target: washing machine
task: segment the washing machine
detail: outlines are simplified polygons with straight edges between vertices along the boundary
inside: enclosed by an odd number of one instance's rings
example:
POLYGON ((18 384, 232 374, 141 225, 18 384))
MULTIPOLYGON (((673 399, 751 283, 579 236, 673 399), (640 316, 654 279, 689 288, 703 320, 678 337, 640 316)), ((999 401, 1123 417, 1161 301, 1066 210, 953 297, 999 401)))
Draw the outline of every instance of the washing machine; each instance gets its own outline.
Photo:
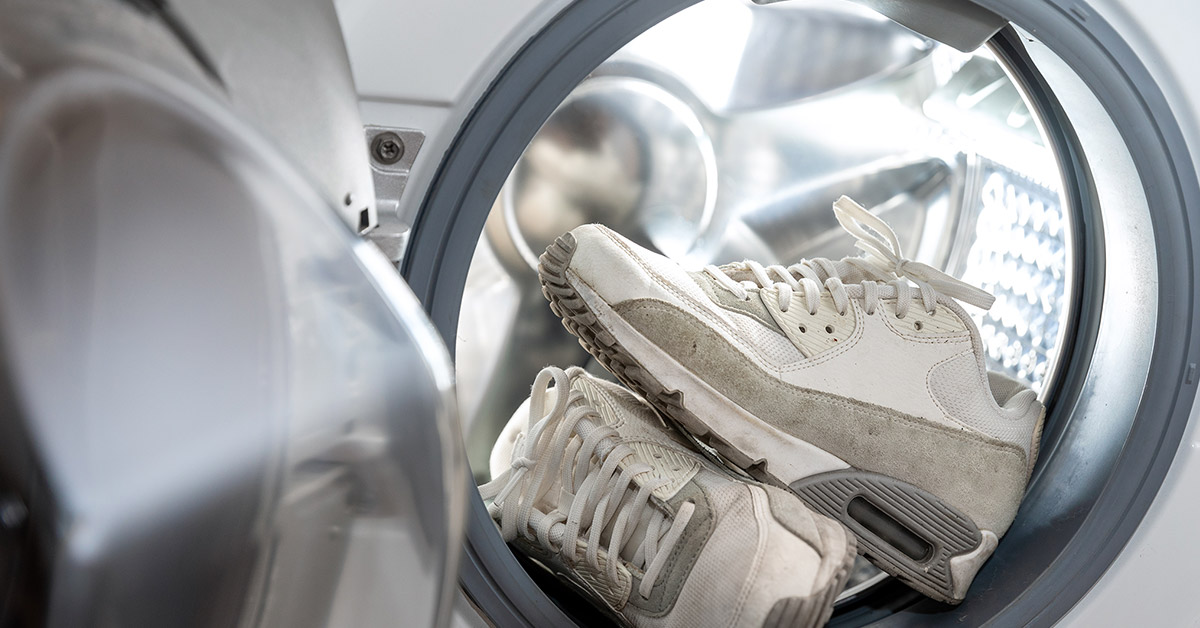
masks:
MULTIPOLYGON (((786 261, 851 253, 827 207, 840 193, 850 194, 889 217, 909 251, 997 294, 997 306, 974 314, 984 336, 990 367, 1030 383, 1050 407, 1039 460, 1016 522, 959 607, 935 604, 863 566, 836 607, 831 625, 1192 625, 1200 616, 1189 595, 1196 546, 1189 537, 1200 473, 1196 457, 1196 270, 1200 75, 1192 65, 1197 8, 1168 2, 955 0, 746 2, 741 0, 418 4, 341 0, 337 5, 369 138, 386 131, 420 144, 402 176, 374 162, 377 188, 399 192, 382 201, 378 238, 420 300, 455 358, 464 440, 476 481, 487 480, 487 450, 539 367, 547 364, 586 364, 587 357, 546 311, 532 271, 537 254, 556 235, 583 222, 602 221, 650 248, 685 262, 786 261)), ((500 626, 589 624, 588 607, 503 546, 480 501, 472 499, 459 581, 467 609, 458 618, 500 626)))
POLYGON ((385 625, 402 616, 417 625, 444 624, 455 599, 467 490, 449 357, 416 299, 379 249, 359 236, 376 211, 362 127, 333 6, 327 3, 208 4, 6 0, 0 3, 0 626, 228 626, 385 625), (294 50, 286 44, 302 32, 310 45, 294 50), (290 79, 272 82, 271 75, 285 68, 290 79))
POLYGON ((996 293, 992 309, 974 312, 992 368, 1031 385, 1049 408, 1039 458, 1017 519, 959 606, 934 603, 860 561, 830 625, 1194 625, 1200 614, 1188 595, 1200 549, 1190 536, 1200 475, 1196 410, 1200 184, 1200 78, 1190 31, 1200 9, 1174 2, 1114 0, 513 0, 502 3, 357 0, 239 1, 0 0, 0 504, 1 624, 368 625, 601 626, 587 603, 505 545, 472 486, 486 480, 490 447, 541 366, 579 364, 602 374, 544 305, 534 274, 537 252, 562 231, 595 220, 686 264, 850 255, 828 205, 848 193, 887 218, 912 256, 996 293))

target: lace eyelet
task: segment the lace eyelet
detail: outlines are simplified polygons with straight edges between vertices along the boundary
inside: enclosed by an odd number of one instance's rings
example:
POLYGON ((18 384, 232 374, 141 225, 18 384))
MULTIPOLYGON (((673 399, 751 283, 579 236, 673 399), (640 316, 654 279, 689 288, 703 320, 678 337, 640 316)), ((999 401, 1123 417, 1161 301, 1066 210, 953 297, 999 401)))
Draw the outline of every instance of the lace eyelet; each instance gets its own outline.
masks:
POLYGON ((921 331, 923 327, 923 325, 921 321, 915 321, 914 323, 914 327, 916 331, 921 331))
POLYGON ((826 325, 825 328, 826 333, 831 334, 835 331, 832 325, 826 325))
POLYGON ((799 325, 798 330, 799 328, 800 333, 806 333, 806 327, 803 325, 799 325))

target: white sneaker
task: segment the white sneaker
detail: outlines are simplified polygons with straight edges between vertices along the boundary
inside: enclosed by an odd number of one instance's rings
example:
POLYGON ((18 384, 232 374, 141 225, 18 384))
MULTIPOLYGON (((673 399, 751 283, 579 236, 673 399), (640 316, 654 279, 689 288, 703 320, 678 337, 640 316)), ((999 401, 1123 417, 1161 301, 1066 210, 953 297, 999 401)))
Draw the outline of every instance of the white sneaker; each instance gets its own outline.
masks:
POLYGON ((884 222, 844 196, 834 206, 838 218, 868 256, 837 261, 811 260, 786 268, 746 262, 690 272, 597 224, 580 227, 559 238, 542 256, 539 270, 544 292, 568 329, 610 370, 688 432, 761 481, 792 487, 812 508, 842 521, 858 536, 860 550, 878 566, 936 600, 957 603, 1014 518, 1036 456, 1044 411, 1034 392, 1004 376, 986 372, 979 332, 954 298, 985 308, 991 306, 992 296, 925 265, 902 258, 897 237, 884 222))
POLYGON ((819 626, 829 619, 833 602, 846 583, 855 553, 854 537, 837 522, 809 510, 792 493, 734 477, 690 449, 681 436, 665 426, 651 408, 622 387, 589 376, 581 369, 546 368, 537 376, 530 399, 514 414, 493 451, 491 465, 494 479, 479 490, 510 546, 542 563, 624 625, 661 627, 728 626, 819 626))

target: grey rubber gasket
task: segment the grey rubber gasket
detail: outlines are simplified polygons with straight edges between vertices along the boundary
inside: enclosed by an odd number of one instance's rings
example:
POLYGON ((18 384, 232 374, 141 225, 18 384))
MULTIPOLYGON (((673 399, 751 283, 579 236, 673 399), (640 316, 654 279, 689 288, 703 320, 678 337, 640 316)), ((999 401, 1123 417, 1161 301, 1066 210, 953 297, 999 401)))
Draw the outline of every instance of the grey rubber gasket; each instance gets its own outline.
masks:
MULTIPOLYGON (((881 619, 887 625, 963 625, 961 620, 1008 625, 1049 624, 1067 612, 1101 576, 1132 535, 1162 483, 1186 427, 1196 384, 1184 377, 1199 355, 1195 286, 1200 266, 1191 244, 1200 240, 1200 225, 1190 216, 1200 208, 1200 186, 1180 128, 1148 70, 1119 35, 1084 2, 1053 0, 975 0, 980 5, 1036 32, 1097 94, 1121 130, 1142 179, 1156 234, 1160 290, 1156 338, 1148 381, 1133 429, 1098 495, 1066 517, 1030 522, 1023 510, 1008 537, 1037 526, 1023 543, 1004 542, 977 578, 987 589, 954 609, 923 601, 903 608, 868 609, 833 618, 835 623, 859 623, 881 619)), ((406 278, 453 351, 459 305, 471 256, 490 206, 517 157, 552 110, 585 75, 627 41, 666 16, 692 4, 694 0, 579 0, 562 11, 514 57, 477 105, 452 144, 424 200, 402 268, 406 278)), ((494 532, 480 501, 474 500, 461 580, 469 595, 496 625, 562 625, 572 618, 536 588, 494 532)), ((1086 336, 1073 345, 1078 359, 1085 362, 1091 347, 1086 336)), ((1077 393, 1068 382, 1061 389, 1066 396, 1077 393)), ((1084 322, 1098 313, 1081 312, 1084 322)))

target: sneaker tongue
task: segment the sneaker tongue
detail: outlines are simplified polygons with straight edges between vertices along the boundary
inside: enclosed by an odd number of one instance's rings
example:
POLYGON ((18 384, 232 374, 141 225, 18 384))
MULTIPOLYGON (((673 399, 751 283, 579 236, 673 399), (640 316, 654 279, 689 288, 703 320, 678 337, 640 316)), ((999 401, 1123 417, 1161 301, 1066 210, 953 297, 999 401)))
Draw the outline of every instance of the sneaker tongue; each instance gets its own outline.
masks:
MULTIPOLYGON (((815 272, 818 282, 822 284, 831 277, 836 277, 844 284, 855 284, 874 278, 867 275, 862 269, 846 260, 852 258, 845 258, 836 261, 825 258, 817 258, 810 260, 805 260, 801 263, 815 272)), ((799 273, 792 273, 799 279, 799 273)))

